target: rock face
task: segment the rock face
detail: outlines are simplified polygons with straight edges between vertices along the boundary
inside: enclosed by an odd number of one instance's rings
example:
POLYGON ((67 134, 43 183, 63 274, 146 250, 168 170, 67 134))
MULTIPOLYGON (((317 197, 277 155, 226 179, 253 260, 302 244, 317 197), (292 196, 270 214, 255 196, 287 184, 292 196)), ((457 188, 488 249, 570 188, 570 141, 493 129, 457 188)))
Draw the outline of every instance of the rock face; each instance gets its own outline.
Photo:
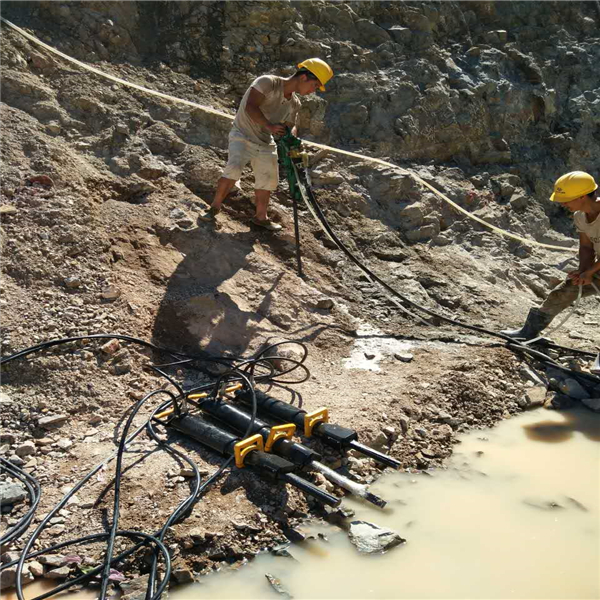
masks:
POLYGON ((351 541, 361 553, 383 553, 398 545, 402 544, 406 542, 399 534, 388 528, 383 528, 365 521, 354 521, 350 523, 349 536, 351 541))
MULTIPOLYGON (((407 160, 455 160, 468 164, 520 164, 527 159, 530 185, 537 188, 539 179, 556 175, 542 171, 540 161, 548 146, 557 159, 571 162, 582 169, 593 169, 598 143, 590 133, 600 120, 596 64, 598 49, 590 23, 597 19, 595 3, 516 3, 414 2, 409 5, 397 2, 207 2, 134 3, 95 2, 91 8, 73 2, 5 3, 4 14, 18 21, 35 18, 61 39, 61 50, 88 62, 113 59, 141 65, 148 56, 158 57, 173 70, 198 78, 209 74, 229 83, 239 96, 257 74, 291 67, 308 56, 320 56, 330 61, 337 75, 326 96, 309 100, 302 112, 302 125, 324 141, 375 145, 377 153, 407 160), (562 76, 567 65, 578 84, 573 86, 562 76)), ((35 112, 60 131, 65 125, 65 111, 42 92, 35 112)), ((169 168, 149 156, 138 155, 150 179, 169 168)), ((35 50, 30 58, 36 69, 51 69, 55 60, 35 50)), ((78 98, 80 109, 102 114, 105 110, 92 98, 78 98)), ((8 94, 25 85, 8 78, 3 86, 8 94)), ((514 207, 524 207, 523 190, 514 187, 514 207)), ((116 134, 127 135, 131 130, 123 120, 116 134)), ((158 137, 163 146, 172 135, 158 137)))

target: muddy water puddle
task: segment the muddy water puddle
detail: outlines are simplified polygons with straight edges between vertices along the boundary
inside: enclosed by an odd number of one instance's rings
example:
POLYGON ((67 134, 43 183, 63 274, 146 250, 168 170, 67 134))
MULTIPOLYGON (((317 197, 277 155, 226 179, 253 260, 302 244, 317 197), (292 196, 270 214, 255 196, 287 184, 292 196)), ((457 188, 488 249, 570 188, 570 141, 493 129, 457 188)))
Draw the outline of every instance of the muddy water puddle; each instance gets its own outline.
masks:
MULTIPOLYGON (((494 429, 463 435, 445 469, 418 474, 390 473, 373 485, 372 490, 389 501, 385 511, 347 499, 343 503, 357 513, 351 520, 362 520, 395 530, 408 542, 382 555, 360 555, 341 528, 324 523, 313 523, 307 528, 316 538, 288 547, 289 557, 262 555, 247 566, 202 578, 201 583, 170 591, 170 600, 295 598, 300 599, 391 599, 395 598, 462 599, 595 599, 600 598, 600 416, 584 410, 557 413, 540 409, 503 422, 494 429), (277 593, 266 580, 266 573, 279 580, 289 595, 277 593)), ((37 583, 26 588, 28 599, 41 593, 37 583)), ((92 595, 69 594, 61 597, 87 599, 92 595)))
POLYGON ((408 542, 382 555, 359 555, 344 531, 331 525, 316 524, 311 527, 327 537, 289 546, 290 558, 265 555, 237 571, 216 574, 171 595, 172 600, 194 599, 281 598, 268 584, 265 573, 275 576, 293 598, 385 599, 400 598, 459 599, 584 599, 600 598, 600 416, 584 411, 557 413, 541 409, 504 422, 491 431, 476 431, 462 437, 446 470, 422 474, 389 474, 371 488, 390 502, 384 512, 356 502, 345 501, 356 513, 354 519, 368 521, 397 531, 408 542))

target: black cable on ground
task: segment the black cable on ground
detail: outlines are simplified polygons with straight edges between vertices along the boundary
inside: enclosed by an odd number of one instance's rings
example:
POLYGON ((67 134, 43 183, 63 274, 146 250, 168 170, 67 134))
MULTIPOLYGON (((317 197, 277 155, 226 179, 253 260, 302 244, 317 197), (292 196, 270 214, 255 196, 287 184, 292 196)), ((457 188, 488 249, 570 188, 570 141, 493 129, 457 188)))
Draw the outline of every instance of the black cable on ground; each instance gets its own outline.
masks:
MULTIPOLYGON (((158 539, 163 539, 170 526, 174 523, 192 507, 197 502, 200 497, 222 474, 232 463, 235 457, 229 457, 202 485, 198 485, 195 491, 184 501, 179 506, 171 515, 162 529, 158 539)), ((243 373, 238 372, 236 377, 244 382, 245 386, 250 390, 252 397, 252 419, 246 432, 243 437, 247 437, 253 427, 257 412, 257 405, 254 387, 251 380, 243 373)), ((148 421, 147 427, 150 434, 155 440, 164 445, 153 430, 152 419, 148 421)), ((156 559, 154 559, 152 564, 150 581, 155 581, 154 577, 157 565, 156 559)), ((183 457, 176 449, 168 447, 169 451, 183 457)), ((214 388, 218 390, 218 383, 214 388)), ((151 590, 150 583, 149 585, 149 592, 151 590)), ((194 469, 198 469, 194 464, 194 469)), ((184 457, 190 463, 191 461, 184 457)))
MULTIPOLYGON (((307 203, 312 207, 318 219, 329 236, 343 253, 364 272, 391 294, 410 306, 425 313, 430 316, 452 325, 487 335, 500 338, 507 342, 507 348, 515 351, 517 347, 522 352, 528 352, 533 355, 544 356, 544 360, 554 362, 551 358, 539 351, 533 350, 529 347, 502 333, 465 323, 440 314, 410 300, 398 292, 372 271, 353 255, 334 232, 328 222, 314 194, 310 192, 302 195, 307 203)), ((590 374, 586 374, 588 379, 600 385, 600 378, 590 374)), ((568 372, 575 376, 582 374, 574 370, 561 367, 564 372, 568 372)), ((298 172, 294 164, 296 175, 299 181, 298 172)))
POLYGON ((190 355, 183 352, 161 347, 136 337, 126 335, 101 333, 103 334, 92 334, 80 336, 61 338, 44 342, 35 346, 30 347, 6 357, 0 358, 0 366, 34 353, 47 349, 54 346, 76 341, 100 339, 116 339, 138 344, 156 351, 180 357, 207 362, 215 362, 220 363, 232 360, 225 357, 217 357, 206 354, 205 356, 195 355, 190 355))
MULTIPOLYGON (((171 565, 170 555, 164 544, 154 536, 139 531, 119 530, 116 537, 140 538, 144 541, 138 543, 135 547, 124 552, 112 561, 116 562, 128 556, 143 546, 154 544, 161 553, 164 559, 165 567, 170 573, 171 565)), ((103 570, 103 566, 99 566, 73 579, 61 584, 49 591, 36 597, 32 600, 44 600, 75 585, 83 584, 99 574, 103 570)), ((108 537, 109 533, 99 533, 82 537, 57 544, 43 550, 28 554, 27 559, 36 557, 52 551, 78 544, 100 541, 108 537)), ((166 577, 150 600, 158 600, 163 592, 168 582, 166 577)), ((22 585, 19 571, 16 583, 16 593, 19 600, 24 600, 22 585)), ((13 561, 3 565, 3 569, 12 566, 20 561, 13 561)))
POLYGON ((549 367, 553 368, 568 374, 573 378, 582 379, 591 384, 600 385, 600 377, 593 375, 593 374, 581 371, 577 371, 559 364, 543 353, 527 346, 522 344, 507 344, 507 348, 515 352, 528 354, 549 367))
MULTIPOLYGON (((110 568, 118 524, 120 511, 120 493, 121 481, 122 461, 127 441, 127 435, 135 417, 144 404, 151 398, 159 394, 168 394, 174 403, 176 401, 174 395, 170 392, 166 390, 155 390, 147 395, 136 403, 124 427, 117 453, 116 459, 113 510, 112 522, 107 543, 107 547, 105 555, 104 568, 101 581, 100 600, 105 600, 107 588, 109 580, 110 568)), ((169 580, 170 574, 170 569, 165 575, 165 579, 169 580)))
POLYGON ((0 457, 0 463, 2 470, 25 485, 29 496, 29 509, 12 528, 6 531, 4 535, 0 538, 0 545, 5 545, 17 539, 27 531, 33 519, 36 510, 41 498, 41 486, 35 477, 14 465, 4 458, 0 457))
POLYGON ((536 345, 550 350, 563 351, 567 353, 571 353, 590 358, 594 358, 599 353, 595 353, 578 349, 558 345, 554 343, 549 340, 539 340, 536 345))
MULTIPOLYGON (((126 444, 132 441, 145 427, 153 439, 160 442, 152 428, 152 420, 157 413, 174 404, 176 409, 182 399, 165 390, 155 390, 136 404, 125 426, 117 454, 117 464, 115 476, 115 500, 113 512, 113 522, 110 533, 93 537, 94 540, 108 538, 105 562, 103 566, 74 580, 67 582, 35 600, 51 596, 102 571, 101 586, 102 584, 101 597, 105 596, 111 564, 134 552, 137 548, 132 549, 113 558, 112 551, 117 534, 118 512, 123 452, 126 444), (166 393, 172 398, 155 409, 150 418, 129 437, 127 435, 133 419, 145 401, 159 393, 166 393)), ((196 475, 195 488, 187 499, 180 503, 157 535, 161 542, 170 526, 193 505, 200 495, 204 491, 230 466, 233 459, 229 459, 201 486, 199 472, 194 462, 166 444, 160 443, 165 449, 183 459, 191 465, 196 475)), ((22 588, 20 581, 24 561, 30 558, 50 551, 50 549, 28 555, 30 548, 52 516, 105 464, 116 455, 113 455, 96 467, 73 488, 46 517, 28 541, 19 559, 4 568, 17 563, 17 597, 22 600, 22 588)), ((241 371, 234 368, 219 378, 215 384, 211 384, 214 390, 218 390, 228 377, 243 381, 245 386, 252 392, 253 402, 253 421, 256 415, 256 402, 252 381, 241 371)), ((155 556, 149 581, 148 595, 153 598, 159 597, 159 593, 153 594, 156 582, 157 561, 155 556)), ((167 571, 159 590, 163 590, 169 578, 170 570, 167 571)), ((253 359, 242 363, 259 363, 261 359, 253 359)), ((61 548, 78 541, 62 543, 61 548)), ((249 432, 254 421, 248 428, 249 432)))
MULTIPOLYGON (((24 600, 22 591, 21 576, 25 560, 31 558, 29 553, 32 546, 48 523, 54 516, 67 502, 80 489, 101 469, 110 461, 117 456, 117 451, 96 466, 74 486, 44 518, 26 542, 18 560, 3 566, 5 568, 13 564, 17 564, 16 583, 16 591, 18 600, 24 600)), ((140 432, 144 430, 146 423, 144 423, 127 439, 126 444, 130 443, 140 432)), ((171 392, 163 391, 172 396, 172 400, 164 403, 160 408, 163 409, 171 404, 176 398, 171 392)), ((68 581, 68 586, 59 588, 62 590, 75 584, 68 581)), ((35 555, 43 554, 49 551, 48 549, 37 553, 35 555)), ((69 545, 68 541, 65 545, 69 545)))

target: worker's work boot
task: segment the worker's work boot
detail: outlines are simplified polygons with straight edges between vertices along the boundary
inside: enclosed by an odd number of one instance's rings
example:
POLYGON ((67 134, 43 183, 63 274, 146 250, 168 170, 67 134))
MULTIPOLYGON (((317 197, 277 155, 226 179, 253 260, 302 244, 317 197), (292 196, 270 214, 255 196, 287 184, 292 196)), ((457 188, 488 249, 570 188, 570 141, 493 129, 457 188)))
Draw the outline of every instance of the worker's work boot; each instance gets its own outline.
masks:
POLYGON ((220 209, 216 209, 211 207, 206 210, 201 214, 198 217, 199 220, 210 223, 214 223, 216 220, 216 216, 220 211, 220 209))
POLYGON ((255 217, 250 221, 255 225, 265 229, 272 232, 276 232, 281 230, 282 226, 267 219, 261 220, 255 217))
POLYGON ((514 330, 502 330, 500 333, 512 338, 529 340, 538 337, 543 330, 548 326, 554 317, 553 316, 543 312, 536 308, 531 308, 524 325, 520 329, 514 330))

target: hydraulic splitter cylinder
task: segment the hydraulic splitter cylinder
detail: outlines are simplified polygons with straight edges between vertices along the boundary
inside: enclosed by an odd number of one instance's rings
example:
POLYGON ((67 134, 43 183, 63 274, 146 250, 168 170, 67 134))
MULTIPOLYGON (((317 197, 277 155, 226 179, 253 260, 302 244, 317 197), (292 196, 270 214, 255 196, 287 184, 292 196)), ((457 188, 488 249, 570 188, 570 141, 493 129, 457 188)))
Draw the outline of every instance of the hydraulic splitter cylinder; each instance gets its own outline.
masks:
POLYGON ((320 462, 320 455, 304 445, 290 440, 296 428, 295 424, 290 424, 273 427, 257 418, 253 420, 250 414, 228 403, 212 399, 203 401, 198 405, 202 410, 221 421, 226 425, 240 432, 246 432, 251 425, 251 432, 262 436, 267 451, 277 452, 296 464, 307 467, 320 473, 331 482, 364 499, 382 508, 386 505, 386 501, 369 491, 367 486, 353 481, 331 469, 320 462))
MULTIPOLYGON (((358 442, 358 435, 356 431, 342 426, 326 422, 326 412, 322 410, 310 414, 303 410, 282 401, 276 399, 256 389, 255 394, 258 408, 265 414, 279 421, 295 424, 306 436, 317 435, 323 442, 332 447, 339 450, 350 448, 372 458, 381 463, 396 469, 401 468, 401 463, 395 459, 385 454, 358 442)), ((234 397, 246 403, 252 402, 252 398, 247 391, 241 389, 234 397)))
POLYGON ((257 418, 252 421, 252 416, 243 410, 225 402, 212 399, 202 401, 199 405, 200 409, 218 419, 236 431, 245 432, 252 423, 251 434, 260 434, 269 446, 267 450, 270 451, 272 446, 273 451, 283 456, 292 462, 300 466, 305 466, 316 460, 320 460, 321 456, 316 452, 301 444, 289 440, 295 430, 295 426, 287 430, 275 430, 275 435, 272 435, 272 429, 269 424, 257 418), (271 435, 271 444, 269 439, 271 435))
POLYGON ((340 505, 341 499, 328 493, 293 473, 294 464, 279 456, 263 452, 264 444, 261 436, 256 435, 244 440, 195 415, 186 414, 172 419, 167 423, 175 429, 208 447, 226 456, 235 456, 237 466, 241 468, 248 465, 261 474, 267 475, 290 484, 330 506, 336 507, 340 505))

